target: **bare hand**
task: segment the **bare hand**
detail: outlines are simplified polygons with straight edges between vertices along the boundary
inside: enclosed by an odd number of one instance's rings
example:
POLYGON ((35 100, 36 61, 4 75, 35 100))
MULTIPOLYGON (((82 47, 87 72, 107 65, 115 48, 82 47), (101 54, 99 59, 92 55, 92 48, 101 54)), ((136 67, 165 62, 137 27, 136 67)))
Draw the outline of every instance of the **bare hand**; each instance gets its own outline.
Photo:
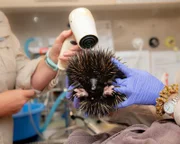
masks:
MULTIPOLYGON (((70 30, 66 30, 68 31, 63 31, 57 38, 50 52, 50 57, 56 64, 58 61, 58 59, 61 49, 62 46, 64 41, 69 37, 72 35, 72 31, 70 30)), ((65 62, 69 60, 69 58, 70 58, 75 55, 75 54, 81 50, 78 46, 79 45, 75 45, 72 47, 61 56, 60 59, 61 60, 65 62)))
POLYGON ((35 93, 33 90, 11 90, 1 93, 0 94, 0 102, 1 100, 0 107, 0 117, 3 116, 11 115, 16 113, 20 111, 24 104, 29 100, 34 97, 35 93))

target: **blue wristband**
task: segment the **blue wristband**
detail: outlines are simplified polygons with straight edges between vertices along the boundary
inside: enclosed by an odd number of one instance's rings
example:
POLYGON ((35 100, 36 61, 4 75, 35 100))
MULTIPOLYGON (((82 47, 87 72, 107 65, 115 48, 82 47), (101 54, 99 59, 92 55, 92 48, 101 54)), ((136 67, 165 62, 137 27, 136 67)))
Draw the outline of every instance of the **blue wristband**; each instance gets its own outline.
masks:
POLYGON ((49 57, 49 49, 48 52, 46 54, 45 61, 47 65, 55 71, 59 70, 58 69, 57 63, 56 65, 49 57))

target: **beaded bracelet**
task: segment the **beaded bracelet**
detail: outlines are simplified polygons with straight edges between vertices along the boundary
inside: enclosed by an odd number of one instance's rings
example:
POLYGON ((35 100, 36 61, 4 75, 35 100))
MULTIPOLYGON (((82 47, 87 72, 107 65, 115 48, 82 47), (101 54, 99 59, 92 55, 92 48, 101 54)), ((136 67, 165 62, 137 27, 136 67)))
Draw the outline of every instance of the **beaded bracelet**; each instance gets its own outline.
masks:
POLYGON ((174 85, 167 86, 166 85, 162 91, 161 91, 159 95, 160 95, 156 100, 156 113, 161 116, 166 113, 164 111, 163 108, 164 103, 166 103, 170 97, 174 94, 178 94, 178 89, 179 91, 178 86, 178 84, 172 84, 174 85))

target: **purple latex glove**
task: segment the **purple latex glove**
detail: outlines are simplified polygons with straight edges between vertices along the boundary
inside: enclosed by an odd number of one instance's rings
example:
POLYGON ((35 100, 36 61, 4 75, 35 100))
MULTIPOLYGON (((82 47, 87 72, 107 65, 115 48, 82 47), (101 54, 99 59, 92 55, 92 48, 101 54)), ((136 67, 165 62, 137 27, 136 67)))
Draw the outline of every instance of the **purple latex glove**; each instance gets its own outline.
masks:
MULTIPOLYGON (((66 77, 66 88, 68 88, 66 96, 67 99, 70 99, 73 93, 74 87, 73 85, 69 86, 69 81, 67 75, 66 77)), ((75 108, 79 108, 79 99, 76 97, 74 97, 74 99, 73 103, 75 108)))
MULTIPOLYGON (((69 99, 70 99, 73 93, 74 87, 73 86, 69 86, 68 90, 67 91, 66 98, 69 99), (68 93, 68 91, 69 91, 69 92, 68 93)), ((79 108, 79 99, 76 97, 74 97, 73 103, 75 108, 79 108)))
POLYGON ((118 68, 121 71, 125 74, 127 78, 123 79, 117 78, 115 83, 113 84, 120 87, 118 87, 114 88, 114 90, 121 93, 126 95, 127 96, 127 100, 118 105, 118 108, 126 107, 134 104, 151 105, 155 105, 156 101, 156 98, 160 96, 159 95, 160 91, 164 88, 164 84, 156 78, 149 73, 148 72, 136 69, 129 68, 124 65, 117 60, 113 58, 112 61, 118 68))

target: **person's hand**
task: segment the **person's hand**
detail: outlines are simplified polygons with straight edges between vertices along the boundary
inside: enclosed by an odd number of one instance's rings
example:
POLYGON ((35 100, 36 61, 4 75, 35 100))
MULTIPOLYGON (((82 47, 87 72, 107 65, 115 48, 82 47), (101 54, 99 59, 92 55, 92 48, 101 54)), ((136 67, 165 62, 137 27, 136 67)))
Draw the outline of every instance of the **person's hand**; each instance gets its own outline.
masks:
POLYGON ((29 100, 34 97, 35 93, 34 90, 23 90, 17 89, 19 90, 11 90, 1 93, 0 94, 0 103, 1 101, 0 108, 0 117, 3 116, 11 115, 16 113, 20 111, 24 104, 29 100))
POLYGON ((126 107, 134 104, 151 105, 155 105, 156 101, 156 98, 160 96, 159 95, 160 91, 164 88, 164 84, 156 78, 149 73, 148 72, 136 69, 129 68, 124 65, 117 60, 113 58, 112 61, 118 68, 121 71, 125 74, 127 78, 123 79, 117 78, 115 81, 114 85, 119 86, 119 87, 114 88, 114 90, 121 93, 126 95, 128 99, 118 105, 118 108, 126 107))
MULTIPOLYGON (((64 41, 69 37, 72 36, 72 31, 70 30, 66 30, 68 31, 63 31, 56 39, 55 43, 54 44, 50 51, 49 56, 52 60, 53 62, 57 63, 58 61, 58 59, 61 49, 62 46, 64 41)), ((60 57, 60 60, 65 62, 69 60, 69 58, 73 56, 78 52, 81 50, 78 45, 75 45, 73 46, 60 57)))
MULTIPOLYGON (((74 86, 72 85, 70 86, 69 86, 67 91, 66 98, 69 99, 70 99, 72 95, 74 90, 74 86)), ((74 107, 78 109, 79 107, 79 99, 75 96, 73 101, 74 107)))

